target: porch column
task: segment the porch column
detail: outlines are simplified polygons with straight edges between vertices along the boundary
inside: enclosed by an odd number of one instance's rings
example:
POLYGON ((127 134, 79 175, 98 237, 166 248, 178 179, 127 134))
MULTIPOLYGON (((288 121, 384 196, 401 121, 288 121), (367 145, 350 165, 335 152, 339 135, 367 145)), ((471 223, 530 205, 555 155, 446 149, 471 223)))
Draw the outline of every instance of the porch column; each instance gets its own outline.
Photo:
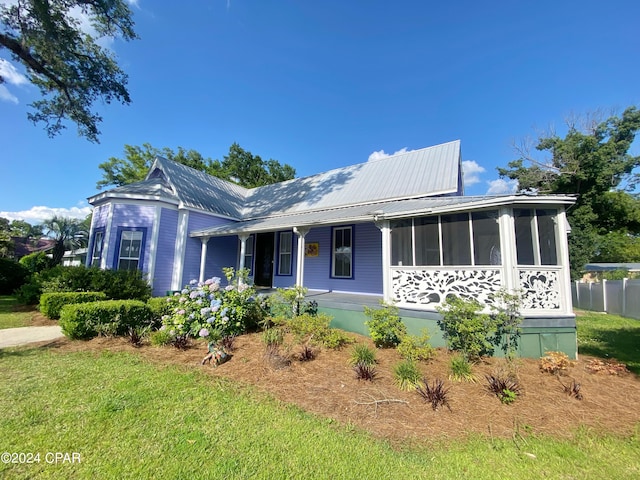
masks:
POLYGON ((304 273, 304 263, 305 241, 305 235, 309 232, 310 228, 306 227, 294 227, 293 230, 298 235, 297 244, 297 263, 296 282, 296 286, 303 287, 304 273))
POLYGON ((207 244, 210 237, 201 237, 201 256, 200 265, 199 278, 199 282, 204 282, 205 278, 205 270, 207 251, 207 244))
POLYGON ((246 243, 250 235, 248 234, 239 234, 238 236, 240 240, 240 251, 239 266, 238 270, 243 270, 245 267, 246 244, 246 243))
POLYGON ((375 225, 381 231, 382 239, 382 266, 383 288, 383 300, 386 302, 392 302, 392 296, 390 276, 391 272, 391 233, 390 222, 387 220, 377 220, 376 218, 375 225))

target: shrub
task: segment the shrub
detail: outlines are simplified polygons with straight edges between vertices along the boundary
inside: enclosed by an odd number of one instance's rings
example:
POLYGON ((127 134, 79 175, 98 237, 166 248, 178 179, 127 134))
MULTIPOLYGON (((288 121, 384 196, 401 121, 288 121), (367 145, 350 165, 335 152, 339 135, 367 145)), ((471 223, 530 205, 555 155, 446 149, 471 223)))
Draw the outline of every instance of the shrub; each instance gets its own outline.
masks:
POLYGON ((320 313, 315 316, 308 313, 304 313, 290 318, 283 316, 272 318, 272 321, 294 335, 296 342, 301 343, 310 343, 314 345, 320 345, 332 349, 339 348, 349 343, 353 343, 353 338, 349 336, 343 331, 329 327, 332 317, 326 314, 320 313))
POLYGON ((129 327, 128 336, 129 341, 133 346, 138 347, 142 346, 142 344, 150 329, 147 325, 146 327, 139 326, 137 327, 129 327))
POLYGON ((268 347, 279 346, 283 343, 284 337, 282 330, 279 328, 270 328, 263 331, 262 336, 262 340, 264 344, 268 347))
POLYGON ((298 354, 296 358, 300 361, 302 362, 311 361, 315 359, 316 357, 316 352, 311 346, 304 344, 306 345, 303 345, 301 350, 298 354))
POLYGON ((472 371, 472 367, 470 362, 462 355, 458 354, 452 356, 449 364, 450 374, 449 379, 456 381, 465 381, 474 382, 476 378, 472 371))
POLYGON ((166 315, 170 315, 172 308, 171 297, 152 297, 147 300, 147 304, 151 310, 152 314, 153 325, 159 327, 162 323, 162 318, 166 315))
POLYGON ((421 380, 422 376, 415 362, 410 360, 404 360, 396 365, 394 368, 394 383, 402 390, 408 391, 415 389, 417 385, 421 385, 422 381, 421 380))
POLYGON ((370 318, 365 323, 369 330, 370 336, 377 348, 388 348, 397 346, 406 334, 406 327, 402 322, 399 316, 399 311, 397 307, 383 302, 381 302, 382 308, 376 309, 365 306, 364 311, 365 315, 370 318))
POLYGON ((316 345, 320 345, 330 349, 338 349, 346 345, 354 342, 355 340, 344 331, 336 328, 327 328, 311 339, 311 342, 316 345))
POLYGON ((501 374, 494 374, 490 375, 486 375, 485 377, 487 381, 487 388, 491 393, 495 394, 502 403, 507 404, 513 403, 521 393, 521 387, 517 379, 513 377, 500 375, 501 374))
POLYGON ((510 293, 505 289, 500 289, 495 295, 495 302, 492 306, 492 314, 496 323, 496 332, 494 342, 496 344, 502 344, 502 349, 508 362, 514 360, 517 352, 519 339, 521 332, 520 326, 522 322, 522 318, 520 311, 522 301, 519 293, 510 293))
POLYGON ((218 330, 222 336, 240 334, 255 326, 257 321, 264 314, 262 297, 255 295, 255 290, 245 283, 237 282, 232 278, 230 283, 224 288, 221 284, 221 279, 216 276, 201 283, 193 280, 180 292, 170 298, 170 313, 162 318, 163 323, 172 335, 186 335, 208 339, 211 331, 218 330))
POLYGON ((20 258, 19 263, 28 269, 30 273, 38 273, 42 271, 54 267, 53 259, 44 252, 35 252, 20 258))
POLYGON ((151 296, 151 288, 143 272, 136 270, 104 270, 93 268, 80 267, 90 272, 90 284, 89 289, 95 291, 102 291, 111 299, 130 299, 143 301, 147 301, 151 296))
POLYGON ((416 386, 416 391, 425 401, 431 404, 433 410, 437 410, 441 406, 446 406, 451 411, 448 399, 448 395, 450 387, 445 388, 442 380, 438 379, 434 380, 433 386, 429 384, 426 378, 423 378, 422 383, 416 386))
POLYGON ((4 258, 0 258, 0 295, 8 295, 13 293, 17 289, 21 287, 27 280, 29 276, 29 270, 24 266, 12 260, 4 258))
POLYGON ((60 311, 64 305, 93 302, 107 299, 106 295, 102 292, 52 292, 42 294, 40 298, 40 311, 46 316, 51 319, 56 319, 60 318, 60 311))
POLYGON ((376 352, 368 346, 364 344, 355 344, 351 352, 350 363, 353 367, 358 364, 374 365, 376 362, 376 352))
POLYGON ((305 301, 305 296, 308 290, 300 285, 292 288, 278 288, 276 292, 269 296, 268 303, 271 316, 278 317, 292 318, 299 315, 308 314, 314 317, 317 313, 317 302, 313 301, 309 302, 305 301))
POLYGON ((100 334, 125 335, 131 327, 149 326, 151 319, 151 313, 148 306, 142 302, 134 300, 107 300, 94 302, 66 305, 61 310, 59 323, 64 334, 71 339, 88 339, 100 334))
POLYGON ((571 397, 575 398, 578 400, 583 400, 583 395, 581 391, 581 384, 576 382, 577 381, 573 380, 569 385, 566 385, 561 382, 563 389, 564 393, 571 397))
POLYGON ((552 374, 559 374, 568 370, 573 364, 564 352, 547 351, 544 356, 540 358, 539 364, 541 371, 552 374))
POLYGON ((437 307, 438 312, 443 316, 437 322, 450 349, 460 351, 468 360, 475 360, 484 355, 493 355, 494 347, 492 342, 495 338, 497 330, 498 319, 487 314, 481 314, 482 305, 475 299, 466 300, 455 296, 449 296, 441 307, 437 307))
POLYGON ((168 345, 172 342, 172 337, 166 329, 162 329, 154 331, 150 334, 150 341, 153 346, 161 346, 168 345))
POLYGON ((434 348, 429 344, 430 337, 427 329, 423 329, 420 336, 410 335, 408 334, 403 336, 397 347, 397 351, 402 358, 415 361, 428 360, 434 355, 434 348))
POLYGON ((40 284, 37 280, 33 274, 28 281, 20 287, 14 292, 17 298, 18 302, 27 305, 35 305, 39 303, 39 299, 41 294, 41 289, 40 284))

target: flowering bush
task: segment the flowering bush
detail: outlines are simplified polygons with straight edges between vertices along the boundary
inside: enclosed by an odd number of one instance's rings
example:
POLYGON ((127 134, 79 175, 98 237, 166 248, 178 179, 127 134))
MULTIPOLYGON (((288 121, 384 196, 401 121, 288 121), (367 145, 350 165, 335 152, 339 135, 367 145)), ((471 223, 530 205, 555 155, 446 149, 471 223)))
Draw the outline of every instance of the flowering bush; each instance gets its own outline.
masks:
POLYGON ((208 340, 243 333, 250 327, 256 324, 261 318, 265 302, 262 296, 256 296, 254 288, 243 281, 242 277, 238 278, 232 269, 225 269, 228 284, 223 287, 221 278, 214 277, 203 282, 193 280, 178 293, 166 300, 171 306, 171 313, 162 317, 163 324, 162 329, 168 330, 171 336, 187 336, 204 338, 208 340))

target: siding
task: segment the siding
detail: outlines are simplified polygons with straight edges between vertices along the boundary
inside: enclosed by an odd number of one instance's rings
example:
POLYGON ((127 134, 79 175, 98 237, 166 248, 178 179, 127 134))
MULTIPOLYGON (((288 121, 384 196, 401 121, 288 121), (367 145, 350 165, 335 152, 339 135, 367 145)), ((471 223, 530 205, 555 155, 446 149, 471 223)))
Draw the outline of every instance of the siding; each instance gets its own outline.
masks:
MULTIPOLYGON (((199 278, 200 268, 201 247, 202 243, 199 238, 195 238, 187 237, 186 241, 182 285, 188 284, 190 280, 199 278)), ((190 211, 189 216, 187 232, 230 223, 232 221, 198 212, 190 211)), ((207 251, 207 262, 205 266, 205 278, 208 276, 222 276, 215 273, 216 266, 227 260, 229 257, 226 251, 220 255, 220 261, 212 260, 212 252, 207 251)), ((237 262, 237 237, 234 237, 236 240, 233 247, 233 263, 224 266, 235 266, 237 262)), ((211 239, 208 245, 208 250, 214 245, 215 240, 211 239)), ((224 248, 231 248, 228 243, 222 243, 224 248)))
POLYGON ((109 204, 105 204, 100 206, 93 209, 92 217, 93 227, 94 228, 106 227, 108 219, 109 208, 109 204))
POLYGON ((160 222, 158 234, 158 244, 156 250, 156 261, 155 274, 153 283, 154 287, 153 296, 161 296, 165 295, 166 291, 171 289, 171 284, 174 265, 175 244, 177 233, 178 215, 178 211, 174 209, 161 208, 160 222))
POLYGON ((380 231, 371 223, 353 225, 354 246, 353 251, 353 279, 343 279, 331 278, 331 227, 314 228, 306 235, 306 243, 319 243, 319 257, 305 257, 304 286, 311 289, 373 294, 379 295, 383 293, 382 276, 382 236, 380 231))

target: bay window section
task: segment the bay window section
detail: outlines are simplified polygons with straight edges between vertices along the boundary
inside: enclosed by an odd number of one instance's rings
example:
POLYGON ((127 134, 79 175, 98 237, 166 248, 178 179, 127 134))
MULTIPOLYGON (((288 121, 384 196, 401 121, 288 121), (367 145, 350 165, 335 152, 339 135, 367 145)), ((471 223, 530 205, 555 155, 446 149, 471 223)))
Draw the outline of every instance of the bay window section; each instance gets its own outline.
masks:
POLYGON ((122 230, 121 235, 118 263, 118 270, 137 270, 139 265, 142 241, 143 237, 143 231, 122 230))

